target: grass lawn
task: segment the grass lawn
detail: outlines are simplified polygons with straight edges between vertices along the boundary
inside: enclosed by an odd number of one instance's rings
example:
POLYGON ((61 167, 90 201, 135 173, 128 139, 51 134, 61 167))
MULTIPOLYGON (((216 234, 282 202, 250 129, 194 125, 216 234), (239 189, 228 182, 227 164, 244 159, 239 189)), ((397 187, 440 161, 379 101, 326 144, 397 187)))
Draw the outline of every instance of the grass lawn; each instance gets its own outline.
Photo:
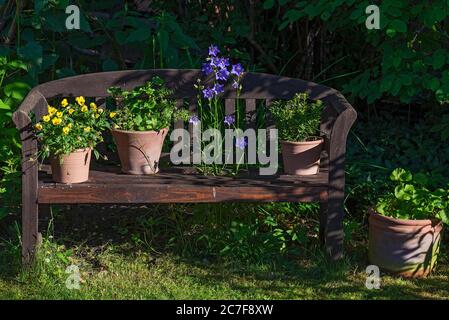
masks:
MULTIPOLYGON (((39 263, 39 267, 31 271, 23 271, 11 277, 2 276, 0 280, 0 299, 7 299, 421 299, 425 298, 436 299, 447 299, 449 295, 449 271, 447 266, 440 266, 439 271, 429 278, 422 280, 405 280, 386 276, 382 277, 381 290, 369 290, 365 288, 365 273, 354 265, 341 264, 325 271, 318 263, 310 261, 300 261, 295 269, 276 271, 263 266, 252 266, 241 268, 224 264, 212 264, 200 261, 186 261, 170 255, 163 255, 153 260, 146 253, 138 252, 131 256, 115 253, 109 247, 96 258, 95 264, 86 259, 75 259, 81 267, 81 282, 79 291, 66 289, 64 268, 50 259, 39 263)), ((45 255, 54 258, 54 251, 45 255)))
POLYGON ((446 255, 442 256, 436 272, 427 279, 406 280, 382 274, 380 290, 369 290, 365 287, 366 275, 366 239, 347 241, 346 257, 336 265, 328 262, 312 234, 310 244, 299 248, 301 252, 296 255, 286 255, 271 261, 257 261, 245 262, 228 258, 208 258, 194 252, 182 253, 174 247, 167 247, 163 250, 155 243, 145 245, 135 236, 136 229, 131 222, 141 220, 138 214, 134 217, 108 212, 102 212, 89 216, 92 212, 83 212, 73 217, 68 210, 58 215, 53 221, 55 228, 45 233, 36 263, 31 269, 23 270, 19 264, 19 247, 13 243, 2 242, 0 248, 0 299, 424 299, 447 299, 449 295, 449 266, 446 255), (65 269, 71 264, 78 266, 81 275, 80 288, 71 290, 66 287, 67 274, 65 269), (107 213, 111 223, 104 223, 107 213), (120 225, 121 221, 128 221, 128 225, 120 225))

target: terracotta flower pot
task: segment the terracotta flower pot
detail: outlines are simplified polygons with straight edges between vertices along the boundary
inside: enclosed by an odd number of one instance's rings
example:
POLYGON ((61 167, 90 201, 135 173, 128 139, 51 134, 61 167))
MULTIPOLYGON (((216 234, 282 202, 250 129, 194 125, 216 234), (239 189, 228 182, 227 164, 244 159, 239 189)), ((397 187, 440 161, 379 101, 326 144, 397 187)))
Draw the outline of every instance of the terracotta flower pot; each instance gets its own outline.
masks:
POLYGON ((164 128, 159 131, 138 131, 112 130, 112 135, 116 144, 121 164, 122 171, 125 173, 138 175, 147 174, 156 174, 159 170, 159 161, 164 140, 168 132, 168 128, 164 128))
POLYGON ((77 150, 67 155, 62 155, 58 157, 52 157, 50 161, 51 163, 52 177, 55 182, 67 184, 78 183, 84 182, 88 180, 89 176, 89 171, 91 156, 91 149, 89 148, 77 150))
POLYGON ((320 138, 315 140, 299 142, 280 141, 284 168, 285 173, 293 175, 312 175, 318 173, 320 161, 320 157, 323 146, 324 139, 320 138))
POLYGON ((442 227, 442 223, 437 221, 429 220, 405 220, 392 218, 381 215, 371 209, 369 219, 369 259, 371 264, 375 265, 384 270, 405 277, 426 277, 432 270, 435 266, 439 250, 442 227))

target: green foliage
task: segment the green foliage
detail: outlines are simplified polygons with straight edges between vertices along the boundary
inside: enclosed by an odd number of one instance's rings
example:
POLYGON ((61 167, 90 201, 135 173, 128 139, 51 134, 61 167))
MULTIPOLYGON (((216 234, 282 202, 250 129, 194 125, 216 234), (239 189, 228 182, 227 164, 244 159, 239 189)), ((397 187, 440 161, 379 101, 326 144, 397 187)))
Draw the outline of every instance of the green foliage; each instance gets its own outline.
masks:
POLYGON ((40 82, 61 78, 81 73, 127 69, 130 63, 137 68, 192 67, 193 62, 189 51, 198 49, 193 38, 186 34, 174 15, 158 8, 162 4, 158 3, 151 7, 158 11, 150 16, 141 11, 137 11, 133 4, 120 0, 112 0, 105 3, 80 0, 75 4, 80 7, 81 19, 80 30, 67 30, 65 24, 68 16, 64 11, 70 3, 66 0, 39 1, 20 3, 20 8, 16 8, 16 1, 9 1, 3 12, 2 21, 6 21, 6 26, 0 36, 9 38, 16 45, 0 45, 0 53, 17 56, 29 65, 27 81, 33 86, 40 82), (136 52, 132 58, 127 57, 125 52, 136 52), (19 19, 13 19, 17 12, 19 19), (111 7, 115 8, 113 12, 109 12, 111 7))
POLYGON ((387 216, 402 219, 421 219, 436 218, 440 220, 445 224, 449 224, 449 190, 439 188, 432 190, 428 189, 429 180, 425 174, 419 173, 414 175, 410 172, 401 168, 397 168, 391 173, 390 178, 396 185, 393 192, 380 199, 376 207, 377 212, 387 216))
POLYGON ((17 204, 20 196, 20 173, 18 172, 20 167, 20 142, 18 133, 12 121, 12 113, 28 92, 29 86, 20 79, 23 73, 27 71, 27 67, 22 61, 12 59, 6 56, 0 56, 0 125, 1 129, 0 142, 0 220, 8 215, 17 204))
POLYGON ((449 148, 447 140, 437 128, 447 125, 447 108, 436 106, 432 112, 422 108, 407 110, 400 109, 393 113, 389 105, 382 108, 376 108, 375 114, 359 113, 359 117, 348 137, 346 160, 346 187, 347 199, 346 203, 348 214, 360 220, 367 210, 371 206, 384 194, 384 190, 391 188, 391 182, 388 178, 388 173, 399 167, 415 172, 422 172, 427 174, 432 188, 436 188, 445 184, 449 181, 449 174, 447 167, 449 160, 449 148))
MULTIPOLYGON (((349 54, 354 60, 354 64, 347 62, 342 74, 354 71, 358 74, 345 84, 345 91, 350 93, 371 103, 385 96, 397 97, 403 103, 410 103, 431 95, 440 102, 447 102, 449 98, 449 57, 447 47, 443 44, 447 43, 448 26, 447 21, 449 14, 447 0, 437 0, 430 2, 412 2, 405 0, 383 0, 380 5, 380 30, 369 30, 364 26, 368 16, 365 12, 365 8, 372 3, 366 0, 359 1, 349 0, 336 1, 332 0, 315 0, 313 1, 279 1, 278 7, 284 10, 282 21, 278 28, 282 30, 290 26, 307 21, 320 21, 324 29, 322 32, 332 34, 334 39, 333 46, 342 53, 349 54), (347 48, 338 48, 337 36, 347 48)), ((264 4, 264 9, 276 11, 275 1, 267 0, 264 4)))
MULTIPOLYGON (((272 203, 274 204, 259 205, 219 204, 221 205, 201 204, 193 206, 192 211, 193 217, 185 223, 180 223, 181 217, 172 217, 173 221, 179 228, 169 241, 169 246, 184 255, 199 255, 204 257, 226 261, 237 261, 244 264, 255 263, 270 263, 275 262, 286 263, 286 257, 303 253, 314 244, 308 237, 308 233, 314 231, 313 226, 300 222, 301 215, 308 215, 313 216, 317 213, 316 206, 311 207, 303 204, 283 203, 272 203)), ((179 214, 184 215, 185 209, 181 206, 179 214)))
POLYGON ((114 128, 118 129, 134 131, 143 131, 160 130, 165 128, 169 128, 174 118, 187 120, 189 114, 185 111, 177 111, 174 100, 170 98, 172 91, 166 88, 162 79, 157 76, 143 85, 137 87, 130 91, 127 91, 117 87, 112 87, 107 90, 112 96, 117 104, 118 108, 109 114, 114 128))
POLYGON ((279 136, 282 140, 299 142, 300 141, 305 141, 310 138, 319 136, 320 130, 321 113, 324 107, 322 100, 310 101, 307 93, 297 93, 291 100, 285 101, 281 100, 275 101, 270 109, 270 111, 276 123, 276 127, 279 131, 279 136))

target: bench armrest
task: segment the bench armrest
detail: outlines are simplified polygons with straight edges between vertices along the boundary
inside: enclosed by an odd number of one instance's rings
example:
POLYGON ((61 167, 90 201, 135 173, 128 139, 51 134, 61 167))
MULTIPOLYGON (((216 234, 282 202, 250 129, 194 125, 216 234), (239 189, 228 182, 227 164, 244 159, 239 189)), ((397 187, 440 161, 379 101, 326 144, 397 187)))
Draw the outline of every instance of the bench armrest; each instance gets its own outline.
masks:
POLYGON ((42 115, 46 112, 48 103, 44 96, 34 87, 28 94, 23 101, 19 107, 13 114, 12 118, 18 130, 20 131, 22 130, 31 123, 31 119, 29 116, 29 112, 34 112, 37 119, 40 119, 42 115))
POLYGON ((38 171, 38 162, 36 158, 38 151, 38 145, 34 133, 32 125, 32 121, 29 115, 33 111, 37 119, 40 119, 43 114, 47 109, 47 102, 43 95, 38 90, 32 89, 19 107, 13 114, 12 118, 16 126, 19 131, 22 144, 22 195, 24 208, 28 208, 34 206, 37 201, 38 171))
POLYGON ((344 201, 345 183, 345 157, 348 134, 357 117, 357 112, 340 93, 337 91, 330 97, 329 102, 337 112, 336 116, 329 133, 328 144, 327 148, 328 154, 329 184, 329 192, 330 198, 338 203, 344 201))

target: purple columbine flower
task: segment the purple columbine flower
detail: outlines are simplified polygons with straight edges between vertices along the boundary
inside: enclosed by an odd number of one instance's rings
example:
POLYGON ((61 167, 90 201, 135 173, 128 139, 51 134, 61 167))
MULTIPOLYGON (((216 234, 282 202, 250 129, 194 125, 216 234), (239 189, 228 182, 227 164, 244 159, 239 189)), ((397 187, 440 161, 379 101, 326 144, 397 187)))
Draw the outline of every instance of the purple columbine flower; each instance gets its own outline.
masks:
POLYGON ((204 98, 208 99, 212 99, 216 93, 214 90, 215 90, 215 85, 214 88, 206 88, 202 90, 204 98))
POLYGON ((232 68, 231 73, 237 76, 238 77, 240 77, 244 71, 244 68, 240 65, 242 64, 238 63, 234 65, 232 65, 232 68))
POLYGON ((228 125, 229 126, 230 126, 235 123, 235 116, 233 115, 226 115, 224 119, 224 123, 228 125))
POLYGON ((227 80, 229 76, 229 72, 225 69, 223 69, 219 70, 216 74, 216 78, 217 80, 221 80, 225 81, 227 80))
POLYGON ((224 85, 219 83, 216 83, 212 89, 212 90, 215 94, 216 95, 220 94, 220 93, 224 92, 224 85))
POLYGON ((203 63, 202 68, 202 72, 206 75, 208 75, 212 73, 213 72, 213 68, 210 63, 203 63))
POLYGON ((246 137, 238 137, 240 138, 236 138, 236 144, 235 142, 236 147, 243 150, 244 149, 245 149, 248 144, 246 137))
POLYGON ((219 52, 220 54, 220 51, 218 47, 219 46, 211 45, 209 48, 209 56, 216 57, 219 52))
POLYGON ((232 86, 234 89, 238 89, 240 84, 238 83, 240 82, 234 81, 233 80, 232 86))
POLYGON ((190 117, 189 122, 189 123, 194 125, 195 127, 199 122, 200 121, 198 116, 196 115, 194 115, 190 117))

